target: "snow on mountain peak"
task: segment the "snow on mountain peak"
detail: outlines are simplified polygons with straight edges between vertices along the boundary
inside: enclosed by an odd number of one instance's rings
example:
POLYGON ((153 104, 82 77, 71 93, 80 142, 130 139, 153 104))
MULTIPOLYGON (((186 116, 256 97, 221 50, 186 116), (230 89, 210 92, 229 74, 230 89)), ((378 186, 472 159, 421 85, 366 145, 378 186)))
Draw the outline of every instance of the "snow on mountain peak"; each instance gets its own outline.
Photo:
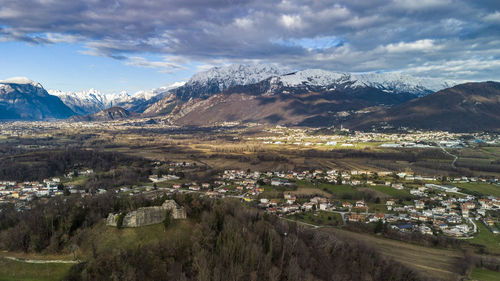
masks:
POLYGON ((33 81, 26 77, 11 77, 13 78, 9 78, 2 81, 0 81, 0 83, 7 84, 28 84, 34 86, 34 87, 43 88, 41 84, 37 82, 33 81))
POLYGON ((285 74, 287 70, 271 65, 247 65, 233 64, 226 66, 212 68, 206 71, 200 72, 192 76, 192 77, 186 84, 186 86, 201 85, 207 85, 213 83, 218 83, 219 92, 232 86, 239 85, 245 85, 257 83, 270 77, 285 74))

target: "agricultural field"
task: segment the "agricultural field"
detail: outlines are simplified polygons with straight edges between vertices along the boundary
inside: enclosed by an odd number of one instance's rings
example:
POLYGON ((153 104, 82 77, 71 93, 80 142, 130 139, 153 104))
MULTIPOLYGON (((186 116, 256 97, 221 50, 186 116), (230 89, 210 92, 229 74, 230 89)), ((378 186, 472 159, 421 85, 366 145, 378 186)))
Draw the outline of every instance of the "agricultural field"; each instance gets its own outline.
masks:
POLYGON ((485 247, 487 251, 492 253, 493 254, 500 254, 500 236, 498 235, 493 234, 483 223, 479 221, 475 221, 476 224, 479 232, 473 239, 467 240, 468 241, 472 243, 481 245, 485 247))
POLYGON ((463 189, 467 191, 480 193, 486 196, 491 196, 500 197, 500 185, 495 184, 481 183, 457 183, 456 186, 463 189))
POLYGON ((474 268, 469 276, 469 280, 488 281, 499 281, 500 279, 500 273, 482 268, 474 268))
POLYGON ((340 237, 365 244, 374 248, 387 257, 391 258, 398 262, 402 263, 419 272, 431 280, 457 280, 459 276, 458 272, 460 269, 456 267, 456 263, 462 254, 460 251, 432 248, 420 246, 389 239, 378 237, 368 234, 355 233, 335 228, 323 228, 320 230, 334 233, 340 237))

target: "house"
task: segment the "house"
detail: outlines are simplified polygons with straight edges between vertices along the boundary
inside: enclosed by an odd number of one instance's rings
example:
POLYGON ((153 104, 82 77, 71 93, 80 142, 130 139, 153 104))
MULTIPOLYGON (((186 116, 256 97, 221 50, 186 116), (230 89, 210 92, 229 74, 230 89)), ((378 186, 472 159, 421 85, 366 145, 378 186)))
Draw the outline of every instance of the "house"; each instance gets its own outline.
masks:
POLYGON ((348 202, 342 202, 342 207, 344 208, 348 208, 348 209, 352 208, 353 204, 352 206, 352 203, 348 202))
POLYGON ((362 214, 352 213, 348 215, 347 220, 351 222, 361 222, 365 221, 366 217, 366 215, 362 214))
POLYGON ((199 191, 200 189, 201 188, 197 185, 192 185, 187 189, 194 191, 199 191))
POLYGON ((319 209, 322 210, 327 210, 329 206, 329 204, 327 203, 320 203, 319 205, 319 209))
POLYGON ((356 201, 356 205, 355 203, 356 208, 366 208, 367 206, 365 202, 363 201, 365 200, 360 200, 356 201))

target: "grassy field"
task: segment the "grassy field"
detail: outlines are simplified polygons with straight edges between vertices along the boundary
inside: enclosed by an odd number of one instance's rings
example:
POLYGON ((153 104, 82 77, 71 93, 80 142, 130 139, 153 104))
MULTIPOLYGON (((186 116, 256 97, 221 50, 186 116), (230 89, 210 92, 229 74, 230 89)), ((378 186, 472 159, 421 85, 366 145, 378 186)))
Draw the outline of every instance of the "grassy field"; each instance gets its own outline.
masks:
POLYGON ((478 192, 485 195, 489 195, 493 196, 500 197, 500 186, 498 185, 483 183, 456 183, 458 184, 453 184, 460 188, 471 191, 478 192))
POLYGON ((95 226, 82 235, 84 240, 80 248, 85 250, 78 252, 78 257, 81 259, 91 255, 90 251, 93 243, 99 251, 110 251, 118 249, 132 249, 141 245, 152 243, 167 235, 174 237, 188 238, 192 226, 189 220, 176 220, 166 231, 163 224, 157 224, 135 228, 128 228, 118 229, 115 227, 106 226, 104 221, 95 226))
POLYGON ((479 221, 475 221, 478 228, 479 232, 473 239, 467 241, 469 241, 469 242, 485 246, 488 251, 494 254, 500 254, 500 235, 496 235, 491 232, 483 223, 479 221))
POLYGON ((26 263, 24 262, 8 260, 4 258, 0 258, 0 281, 53 281, 63 280, 63 279, 73 265, 73 264, 54 263, 44 264, 26 263))
POLYGON ((373 189, 377 191, 381 192, 390 196, 393 198, 405 198, 409 196, 411 196, 410 195, 409 191, 405 190, 400 190, 393 188, 389 186, 381 185, 377 185, 373 186, 369 186, 368 188, 373 189))
POLYGON ((328 212, 322 211, 311 212, 305 212, 300 214, 296 214, 287 216, 287 218, 311 224, 320 226, 323 225, 335 226, 342 225, 343 221, 341 215, 337 213, 328 212))
POLYGON ((350 232, 335 228, 322 228, 321 231, 327 231, 335 234, 344 239, 349 240, 358 241, 367 245, 373 247, 383 255, 401 263, 419 272, 431 280, 459 280, 458 270, 455 266, 456 261, 462 255, 459 251, 439 249, 420 246, 374 236, 373 235, 350 232))
POLYGON ((318 189, 319 188, 326 191, 331 193, 334 197, 339 198, 347 198, 356 196, 356 194, 360 191, 358 191, 354 188, 353 188, 349 185, 335 185, 331 184, 321 183, 322 184, 318 184, 318 189))
POLYGON ((474 268, 471 273, 469 277, 470 280, 487 281, 493 281, 500 280, 500 272, 491 271, 486 269, 480 268, 474 268))

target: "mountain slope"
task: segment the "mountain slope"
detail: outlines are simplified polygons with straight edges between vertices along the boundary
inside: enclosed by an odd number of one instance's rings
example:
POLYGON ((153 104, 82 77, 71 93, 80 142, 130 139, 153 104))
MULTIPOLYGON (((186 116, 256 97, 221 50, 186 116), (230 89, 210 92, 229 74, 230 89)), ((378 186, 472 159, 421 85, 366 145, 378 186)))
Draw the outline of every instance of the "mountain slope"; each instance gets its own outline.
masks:
POLYGON ((68 107, 57 97, 51 95, 38 83, 22 77, 23 78, 12 78, 0 82, 0 120, 33 120, 58 119, 67 118, 75 114, 72 110, 68 107))
POLYGON ((359 129, 367 129, 374 126, 378 127, 386 125, 394 127, 405 127, 421 129, 428 129, 457 131, 462 132, 467 131, 500 130, 500 83, 496 82, 482 82, 478 83, 467 83, 458 85, 435 93, 422 98, 413 100, 393 108, 367 115, 359 120, 352 120, 345 125, 359 129))
POLYGON ((172 91, 180 99, 186 101, 192 98, 206 98, 212 95, 223 91, 231 87, 239 85, 247 85, 257 83, 270 77, 280 75, 287 73, 287 70, 270 65, 228 65, 230 66, 216 67, 206 71, 195 74, 186 84, 172 91))
POLYGON ((338 112, 348 110, 357 110, 374 106, 399 104, 413 97, 407 94, 396 95, 385 92, 372 87, 354 88, 338 88, 330 91, 316 92, 311 91, 305 92, 300 91, 277 94, 266 94, 270 85, 270 79, 260 83, 230 88, 222 93, 213 95, 206 99, 192 99, 179 105, 175 100, 171 100, 173 108, 170 113, 171 121, 183 125, 206 125, 214 123, 231 122, 254 122, 276 124, 319 126, 330 126, 338 112))
MULTIPOLYGON (((222 92, 226 95, 233 93, 244 94, 252 96, 261 95, 265 96, 280 95, 295 95, 313 93, 344 93, 363 92, 363 97, 373 101, 369 106, 384 104, 391 105, 402 103, 416 97, 423 96, 456 84, 455 82, 431 78, 419 78, 399 73, 377 73, 355 74, 314 69, 292 72, 272 66, 260 65, 247 66, 239 65, 232 65, 213 69, 196 74, 182 87, 172 90, 173 95, 168 96, 154 104, 144 111, 146 116, 168 115, 176 108, 180 107, 185 108, 193 106, 196 101, 207 99, 212 101, 201 103, 208 107, 213 107, 215 102, 221 99, 211 97, 222 92), (375 102, 367 92, 374 92, 373 99, 382 98, 375 102), (380 95, 381 91, 393 96, 389 101, 387 95, 380 95)), ((360 107, 355 105, 351 107, 343 106, 336 106, 344 110, 356 110, 360 107)), ((229 104, 225 107, 221 106, 219 110, 226 111, 232 111, 229 104)), ((336 103, 341 104, 342 100, 336 98, 336 103)), ((182 112, 186 109, 177 109, 177 112, 182 112)), ((367 105, 364 101, 359 105, 367 105)), ((258 108, 251 109, 258 112, 258 108)), ((330 107, 327 111, 333 111, 330 107)), ((220 117, 224 113, 218 113, 220 117)), ((345 104, 350 104, 348 100, 345 104)), ((173 117, 178 119, 178 115, 173 117)))
POLYGON ((97 113, 93 114, 85 115, 74 116, 69 119, 72 121, 111 121, 125 119, 129 118, 133 116, 134 115, 125 109, 120 107, 113 107, 101 111, 97 113))
POLYGON ((184 84, 182 83, 174 83, 173 85, 150 90, 137 92, 131 95, 126 92, 123 92, 115 94, 104 94, 95 89, 91 89, 87 91, 75 92, 65 92, 57 90, 49 90, 48 92, 52 95, 59 97, 62 101, 76 113, 80 115, 93 114, 111 107, 122 107, 130 111, 140 113, 144 112, 149 107, 160 100, 168 94, 171 89, 174 89, 184 84))

